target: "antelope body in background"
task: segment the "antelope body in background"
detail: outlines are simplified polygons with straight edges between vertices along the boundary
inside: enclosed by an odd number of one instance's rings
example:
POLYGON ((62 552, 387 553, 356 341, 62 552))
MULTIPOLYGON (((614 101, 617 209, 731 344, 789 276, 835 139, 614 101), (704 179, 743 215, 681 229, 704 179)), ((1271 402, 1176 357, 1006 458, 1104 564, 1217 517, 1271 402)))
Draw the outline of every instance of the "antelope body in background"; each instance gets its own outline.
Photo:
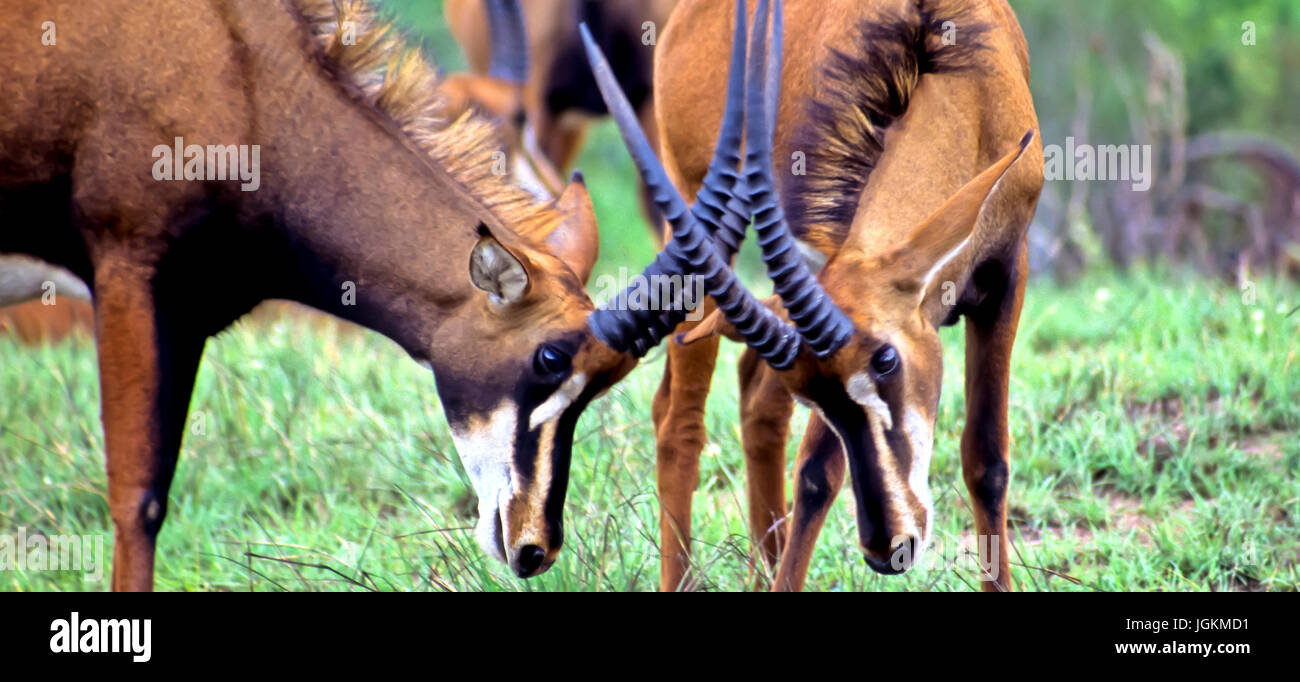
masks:
MULTIPOLYGON (((585 22, 603 51, 609 55, 612 71, 637 111, 640 123, 654 144, 656 137, 652 69, 655 44, 646 44, 652 36, 657 43, 678 0, 446 0, 445 15, 448 26, 464 52, 472 72, 483 76, 500 71, 494 65, 506 61, 495 56, 513 46, 502 46, 500 38, 511 39, 514 29, 499 32, 494 25, 509 23, 494 18, 505 13, 494 5, 522 2, 527 71, 523 95, 528 130, 515 131, 523 136, 521 144, 534 156, 543 156, 562 172, 572 167, 592 120, 608 113, 592 79, 577 28, 585 22)), ((658 218, 651 216, 652 227, 660 229, 658 218)))
POLYGON ((45 294, 61 295, 84 301, 90 301, 90 292, 85 283, 67 270, 33 258, 13 255, 0 257, 0 307, 9 306, 38 298, 45 294))
POLYGON ((65 269, 25 256, 9 255, 0 257, 0 335, 15 334, 21 342, 32 344, 59 339, 78 331, 90 333, 93 315, 89 307, 90 293, 85 283, 65 269))
POLYGON ((24 0, 8 3, 0 35, 0 78, 8 92, 0 108, 0 252, 26 254, 68 268, 93 291, 107 462, 109 508, 115 529, 114 590, 151 589, 156 538, 165 516, 193 383, 206 340, 266 298, 291 299, 376 330, 431 367, 454 440, 479 499, 478 540, 520 576, 536 575, 553 563, 562 541, 562 513, 574 425, 584 405, 630 370, 635 360, 596 340, 587 325, 593 306, 582 285, 596 256, 595 223, 586 189, 575 181, 556 202, 542 202, 492 173, 492 126, 474 115, 445 121, 435 95, 436 71, 358 3, 245 0, 24 0), (261 146, 258 190, 248 191, 222 177, 190 180, 158 180, 158 150, 179 138, 197 145, 261 146), (57 43, 42 44, 43 22, 57 25, 57 43), (354 45, 341 38, 355 28, 354 45))
POLYGON ((490 118, 496 123, 503 151, 507 154, 516 183, 543 197, 552 198, 560 193, 563 184, 554 162, 534 144, 530 132, 526 138, 525 88, 529 77, 529 48, 520 0, 467 0, 463 3, 447 5, 447 15, 461 19, 460 25, 477 20, 475 39, 485 53, 479 69, 473 72, 450 74, 438 84, 446 116, 455 117, 472 110, 490 118))
POLYGON ((715 331, 749 344, 740 364, 742 426, 752 534, 769 566, 780 557, 773 588, 801 589, 816 536, 843 481, 846 462, 852 475, 861 549, 868 566, 881 573, 901 573, 921 554, 932 524, 927 475, 942 374, 942 352, 937 328, 966 317, 966 424, 962 441, 963 475, 972 499, 977 532, 993 541, 980 552, 984 566, 998 552, 983 588, 1010 589, 1006 519, 1010 357, 1025 288, 1026 234, 1042 184, 1042 155, 1030 93, 1027 45, 1013 13, 1004 0, 832 0, 775 6, 773 58, 766 80, 762 71, 767 1, 760 0, 749 55, 744 170, 719 172, 708 153, 729 118, 717 96, 729 81, 719 56, 734 35, 733 57, 743 50, 744 16, 755 14, 755 0, 734 8, 712 0, 682 0, 656 50, 655 89, 665 176, 684 196, 730 195, 743 198, 749 210, 714 231, 712 242, 724 260, 732 255, 751 212, 781 310, 794 325, 740 320, 726 302, 695 329, 683 326, 683 344, 670 344, 665 375, 654 402, 661 512, 661 589, 689 587, 690 512, 705 435, 703 412, 718 349, 715 331), (794 397, 814 408, 795 463, 794 504, 788 523, 784 490, 784 448, 794 397), (796 151, 805 155, 806 175, 793 174, 796 151), (805 261, 824 265, 814 279, 805 261))

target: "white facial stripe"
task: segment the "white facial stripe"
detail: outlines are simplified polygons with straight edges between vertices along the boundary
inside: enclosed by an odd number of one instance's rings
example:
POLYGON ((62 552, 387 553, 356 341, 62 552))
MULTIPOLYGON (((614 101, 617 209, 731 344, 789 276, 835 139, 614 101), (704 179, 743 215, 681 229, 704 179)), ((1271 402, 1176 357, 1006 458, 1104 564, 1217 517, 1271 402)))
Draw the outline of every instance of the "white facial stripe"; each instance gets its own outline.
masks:
POLYGON ((879 395, 874 381, 865 372, 852 375, 846 385, 846 390, 851 398, 866 408, 873 439, 879 455, 885 489, 904 526, 904 531, 918 539, 918 547, 913 558, 920 556, 929 538, 929 524, 913 516, 907 494, 909 489, 921 503, 926 513, 925 520, 931 521, 933 517, 933 502, 928 486, 928 472, 933 442, 930 425, 916 409, 910 406, 905 409, 903 427, 912 449, 911 469, 906 484, 900 479, 896 470, 889 464, 894 456, 883 433, 892 429, 892 414, 888 406, 879 395))
POLYGON ((910 487, 925 509, 926 519, 930 522, 924 527, 925 535, 920 540, 917 552, 918 557, 928 542, 930 528, 933 524, 933 502, 928 483, 929 466, 933 447, 933 431, 931 423, 914 407, 908 406, 905 410, 903 426, 912 450, 912 459, 909 480, 910 487))
MULTIPOLYGON (((877 461, 882 474, 882 483, 886 494, 890 499, 892 511, 896 514, 901 525, 900 532, 913 537, 920 537, 917 521, 911 511, 911 506, 908 502, 907 491, 894 466, 894 455, 886 439, 881 417, 874 410, 868 409, 867 416, 870 430, 877 452, 877 461)), ((880 400, 877 395, 875 400, 880 400)))
MULTIPOLYGON (((864 374, 856 374, 845 384, 850 397, 867 408, 868 424, 881 468, 883 485, 892 505, 902 524, 901 532, 917 538, 917 546, 911 558, 914 566, 927 548, 933 517, 933 502, 928 486, 928 473, 933 441, 929 424, 916 408, 908 407, 905 412, 903 427, 913 450, 912 464, 906 486, 891 465, 893 454, 884 433, 893 427, 888 407, 877 393, 874 382, 864 374), (923 505, 928 523, 922 528, 922 520, 915 517, 907 498, 908 488, 923 505)), ((849 451, 840 435, 818 406, 810 404, 811 408, 827 425, 840 443, 841 449, 846 455, 849 451)))
POLYGON ((529 420, 529 431, 535 430, 540 425, 551 421, 557 417, 572 404, 585 388, 588 380, 584 373, 576 373, 563 383, 548 399, 533 410, 529 420))
POLYGON ((874 380, 864 372, 851 375, 845 386, 846 391, 851 399, 864 407, 882 421, 886 431, 892 430, 892 415, 888 406, 878 394, 874 380))
POLYGON ((502 561, 506 561, 496 540, 496 532, 504 533, 504 528, 494 528, 494 523, 502 498, 509 499, 511 491, 511 455, 515 448, 515 429, 517 417, 517 407, 511 400, 504 400, 485 418, 471 418, 469 424, 461 429, 452 428, 451 433, 463 465, 473 484, 478 500, 479 519, 476 528, 476 537, 484 551, 502 561))

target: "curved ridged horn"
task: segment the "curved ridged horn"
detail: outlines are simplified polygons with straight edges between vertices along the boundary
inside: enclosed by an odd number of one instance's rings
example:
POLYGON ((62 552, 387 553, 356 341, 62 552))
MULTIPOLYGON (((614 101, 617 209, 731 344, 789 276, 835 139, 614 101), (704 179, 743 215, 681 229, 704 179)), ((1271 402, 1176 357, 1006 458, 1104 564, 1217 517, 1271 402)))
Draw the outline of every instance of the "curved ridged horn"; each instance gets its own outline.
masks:
POLYGON ((781 0, 776 0, 771 41, 774 61, 769 64, 766 54, 768 0, 759 0, 749 51, 745 120, 746 124, 744 179, 750 190, 750 204, 753 208, 755 229, 769 277, 787 312, 799 332, 818 357, 827 357, 847 343, 853 334, 852 322, 835 304, 807 267, 797 247, 776 194, 772 168, 772 142, 775 108, 781 83, 782 32, 783 26, 781 0))
MULTIPOLYGON (((723 117, 713 157, 690 212, 712 236, 720 257, 725 262, 729 263, 744 240, 751 213, 748 203, 748 190, 739 171, 744 115, 745 62, 747 32, 744 0, 737 0, 731 58, 723 117)), ((688 314, 687 310, 681 308, 662 312, 657 325, 671 329, 682 322, 688 314)))
POLYGON ((746 16, 744 0, 737 0, 731 57, 723 118, 713 156, 691 211, 696 218, 707 226, 714 235, 724 261, 730 262, 744 238, 751 214, 748 202, 748 191, 739 172, 744 113, 746 16))
MULTIPOLYGON (((788 368, 798 352, 801 339, 794 330, 760 303, 738 280, 714 247, 711 235, 707 234, 671 183, 641 128, 637 117, 618 84, 613 71, 584 23, 580 31, 597 85, 656 206, 672 226, 672 237, 642 275, 649 279, 655 276, 693 275, 704 280, 705 293, 711 296, 742 338, 776 369, 788 368)), ((673 329, 658 312, 628 305, 628 299, 635 287, 631 287, 590 315, 588 324, 597 338, 614 349, 642 356, 673 329)))
POLYGON ((489 39, 491 54, 489 73, 491 77, 517 85, 523 85, 526 81, 528 73, 528 60, 527 37, 519 0, 484 0, 489 23, 489 39))

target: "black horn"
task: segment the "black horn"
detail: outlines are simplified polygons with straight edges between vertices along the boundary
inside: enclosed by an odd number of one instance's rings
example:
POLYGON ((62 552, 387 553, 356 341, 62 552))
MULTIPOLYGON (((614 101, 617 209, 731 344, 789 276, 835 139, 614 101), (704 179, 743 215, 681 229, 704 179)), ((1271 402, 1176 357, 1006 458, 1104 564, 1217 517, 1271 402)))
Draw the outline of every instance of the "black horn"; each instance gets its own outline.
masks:
POLYGON ((489 40, 491 52, 489 75, 497 79, 521 86, 526 82, 528 74, 528 49, 526 32, 522 12, 518 0, 484 0, 489 23, 489 40))
MULTIPOLYGON (((736 4, 732 51, 723 117, 712 160, 690 212, 712 236, 720 258, 729 264, 744 240, 751 214, 748 203, 748 192, 739 169, 744 117, 744 103, 746 42, 747 36, 744 0, 738 0, 736 4)), ((661 313, 655 328, 673 329, 685 319, 688 311, 681 307, 661 313)))
POLYGON ((753 210, 755 230, 769 277, 789 316, 817 357, 827 357, 847 343, 853 334, 852 322, 835 304, 807 267, 786 220, 776 192, 772 168, 772 141, 776 109, 781 82, 781 71, 783 22, 781 0, 775 0, 771 42, 772 61, 767 60, 766 47, 768 0, 759 0, 749 51, 745 120, 746 124, 744 180, 749 190, 749 203, 753 210))
MULTIPOLYGON (((672 237, 642 275, 646 277, 692 274, 703 279, 706 292, 749 345, 777 369, 789 367, 797 353, 801 340, 798 333, 754 298, 741 284, 715 248, 712 235, 707 233, 668 179, 605 58, 584 23, 580 30, 596 82, 637 168, 650 191, 654 203, 672 226, 672 237)), ((640 357, 673 329, 672 316, 628 306, 629 289, 590 315, 589 325, 599 340, 616 349, 640 357)), ((716 217, 719 226, 725 225, 733 211, 726 209, 726 156, 735 159, 739 142, 738 117, 733 110, 725 119, 710 172, 719 201, 698 203, 696 211, 716 217), (711 172, 715 166, 724 170, 711 172)), ((738 96, 729 83, 729 98, 738 96)), ((743 51, 743 27, 739 44, 743 51)), ((739 211, 747 211, 740 203, 739 211)), ((733 57, 733 66, 740 63, 733 57)))

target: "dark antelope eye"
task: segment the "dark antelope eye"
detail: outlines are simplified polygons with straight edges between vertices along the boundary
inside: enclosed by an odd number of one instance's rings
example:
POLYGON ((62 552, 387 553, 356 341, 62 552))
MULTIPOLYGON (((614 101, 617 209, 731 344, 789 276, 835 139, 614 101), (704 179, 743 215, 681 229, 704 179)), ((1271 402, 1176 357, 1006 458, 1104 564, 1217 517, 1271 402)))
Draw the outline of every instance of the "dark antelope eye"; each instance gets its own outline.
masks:
POLYGON ((562 375, 568 372, 571 366, 572 358, 568 353, 552 345, 544 344, 536 350, 533 361, 535 372, 542 376, 554 377, 562 375))
POLYGON ((878 350, 874 355, 871 362, 873 370, 880 376, 885 376, 895 372, 900 363, 898 355, 894 347, 890 345, 885 345, 878 350))

